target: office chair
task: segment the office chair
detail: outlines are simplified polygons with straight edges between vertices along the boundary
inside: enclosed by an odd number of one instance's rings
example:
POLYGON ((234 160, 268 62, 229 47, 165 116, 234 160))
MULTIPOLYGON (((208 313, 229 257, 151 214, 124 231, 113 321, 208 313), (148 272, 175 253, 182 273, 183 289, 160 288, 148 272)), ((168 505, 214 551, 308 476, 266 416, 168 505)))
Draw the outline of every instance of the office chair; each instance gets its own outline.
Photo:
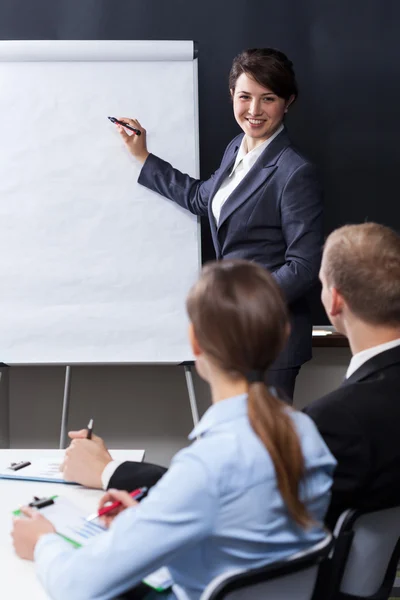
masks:
POLYGON ((207 587, 201 596, 201 600, 310 600, 325 600, 321 597, 317 597, 314 592, 315 585, 319 568, 327 558, 332 547, 332 537, 330 533, 323 540, 306 551, 299 552, 285 559, 260 568, 237 572, 226 573, 214 579, 207 587))
POLYGON ((325 600, 385 600, 389 598, 395 577, 400 556, 400 506, 371 512, 349 509, 340 516, 334 529, 334 546, 329 560, 325 562, 319 574, 318 589, 325 588, 325 600))

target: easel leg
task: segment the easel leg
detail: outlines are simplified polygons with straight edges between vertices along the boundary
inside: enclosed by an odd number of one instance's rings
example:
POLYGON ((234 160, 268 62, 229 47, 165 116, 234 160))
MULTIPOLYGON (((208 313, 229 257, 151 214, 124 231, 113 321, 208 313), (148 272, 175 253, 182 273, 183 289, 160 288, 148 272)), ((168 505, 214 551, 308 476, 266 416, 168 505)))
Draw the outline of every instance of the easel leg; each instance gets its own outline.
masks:
POLYGON ((10 411, 9 388, 9 367, 5 366, 0 369, 0 448, 10 448, 10 411))
POLYGON ((66 448, 67 444, 67 435, 68 423, 69 407, 70 393, 71 371, 71 367, 66 365, 65 378, 64 391, 62 411, 61 426, 60 439, 59 448, 62 449, 66 448))
POLYGON ((194 427, 199 423, 199 418, 196 398, 192 374, 191 367, 190 365, 184 365, 184 368, 189 398, 192 416, 194 427))

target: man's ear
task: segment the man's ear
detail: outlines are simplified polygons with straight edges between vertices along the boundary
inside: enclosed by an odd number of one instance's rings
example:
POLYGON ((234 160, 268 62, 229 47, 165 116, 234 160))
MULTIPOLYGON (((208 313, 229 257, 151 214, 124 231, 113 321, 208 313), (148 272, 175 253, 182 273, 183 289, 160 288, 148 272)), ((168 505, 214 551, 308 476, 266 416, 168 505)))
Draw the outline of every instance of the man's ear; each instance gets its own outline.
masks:
POLYGON ((194 356, 197 358, 202 354, 201 348, 200 347, 195 333, 194 328, 192 323, 189 323, 188 336, 192 351, 194 356))
POLYGON ((230 88, 230 94, 232 99, 233 99, 234 93, 234 89, 230 88))
POLYGON ((339 315, 343 312, 344 302, 343 296, 340 293, 335 287, 331 288, 331 300, 329 314, 333 317, 335 317, 339 315))

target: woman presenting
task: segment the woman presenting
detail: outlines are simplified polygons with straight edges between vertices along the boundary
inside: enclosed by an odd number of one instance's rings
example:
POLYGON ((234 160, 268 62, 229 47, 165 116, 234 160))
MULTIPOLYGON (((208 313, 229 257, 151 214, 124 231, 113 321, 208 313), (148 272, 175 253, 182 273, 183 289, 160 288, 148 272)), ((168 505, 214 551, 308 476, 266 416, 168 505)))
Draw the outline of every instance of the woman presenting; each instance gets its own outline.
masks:
POLYGON ((243 132, 231 141, 226 149, 219 169, 205 182, 182 173, 160 158, 148 152, 146 142, 146 131, 136 119, 120 118, 125 122, 141 131, 141 135, 130 135, 118 124, 119 132, 132 155, 143 165, 138 182, 168 198, 198 216, 208 216, 217 259, 240 258, 258 262, 271 272, 284 293, 289 307, 291 320, 291 333, 288 344, 268 372, 268 383, 281 391, 292 400, 296 377, 302 364, 311 358, 312 346, 312 323, 306 295, 318 278, 322 240, 322 201, 314 166, 293 147, 283 124, 285 115, 296 99, 298 91, 292 64, 285 54, 277 50, 267 48, 246 50, 234 59, 229 78, 229 84, 235 118, 243 132))

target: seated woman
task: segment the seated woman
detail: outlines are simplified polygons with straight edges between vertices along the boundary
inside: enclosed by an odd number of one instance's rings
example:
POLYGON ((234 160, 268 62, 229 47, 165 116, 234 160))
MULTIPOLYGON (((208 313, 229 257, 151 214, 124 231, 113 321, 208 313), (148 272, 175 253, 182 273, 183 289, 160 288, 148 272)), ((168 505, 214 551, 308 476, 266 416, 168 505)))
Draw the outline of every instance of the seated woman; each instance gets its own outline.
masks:
POLYGON ((190 322, 189 333, 198 372, 210 385, 213 403, 190 435, 193 443, 176 455, 170 468, 140 504, 136 504, 126 492, 110 492, 102 499, 101 506, 111 497, 121 499, 125 508, 112 520, 108 530, 80 549, 75 549, 54 532, 53 525, 43 517, 24 508, 27 519, 15 519, 13 533, 14 546, 19 557, 35 560, 39 576, 50 597, 56 600, 110 599, 139 584, 143 578, 163 565, 168 567, 175 583, 167 597, 197 600, 210 581, 226 571, 255 568, 308 548, 324 537, 323 521, 328 505, 335 462, 312 421, 304 414, 295 411, 276 397, 275 393, 264 384, 265 373, 284 345, 289 333, 288 316, 282 295, 272 276, 262 267, 254 263, 228 260, 207 265, 189 294, 187 308, 190 322))

